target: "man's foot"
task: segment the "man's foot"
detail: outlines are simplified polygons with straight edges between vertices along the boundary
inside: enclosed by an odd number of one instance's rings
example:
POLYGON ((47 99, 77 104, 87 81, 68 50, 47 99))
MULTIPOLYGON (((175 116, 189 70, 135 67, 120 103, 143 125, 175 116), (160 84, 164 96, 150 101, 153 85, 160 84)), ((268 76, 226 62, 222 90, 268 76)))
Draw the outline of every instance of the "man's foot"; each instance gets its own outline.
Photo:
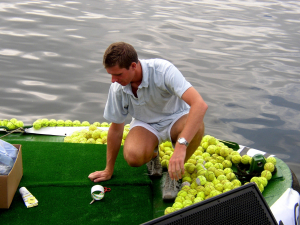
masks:
POLYGON ((160 161, 158 153, 157 156, 150 161, 146 164, 148 169, 148 172, 150 176, 162 176, 162 167, 160 161))
POLYGON ((168 172, 167 171, 165 182, 164 184, 162 196, 163 196, 163 200, 174 200, 177 196, 178 191, 179 193, 180 186, 179 182, 175 180, 171 180, 171 179, 168 172))

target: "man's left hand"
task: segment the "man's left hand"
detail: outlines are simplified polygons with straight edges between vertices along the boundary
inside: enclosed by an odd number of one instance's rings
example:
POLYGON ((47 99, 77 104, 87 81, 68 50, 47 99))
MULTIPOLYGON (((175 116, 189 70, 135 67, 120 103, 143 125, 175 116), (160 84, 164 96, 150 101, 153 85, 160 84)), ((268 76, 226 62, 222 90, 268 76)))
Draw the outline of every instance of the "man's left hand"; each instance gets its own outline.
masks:
POLYGON ((168 171, 171 179, 174 180, 174 179, 177 180, 181 179, 183 174, 184 174, 184 165, 186 154, 186 146, 182 145, 176 145, 174 152, 172 156, 169 161, 169 166, 168 171))

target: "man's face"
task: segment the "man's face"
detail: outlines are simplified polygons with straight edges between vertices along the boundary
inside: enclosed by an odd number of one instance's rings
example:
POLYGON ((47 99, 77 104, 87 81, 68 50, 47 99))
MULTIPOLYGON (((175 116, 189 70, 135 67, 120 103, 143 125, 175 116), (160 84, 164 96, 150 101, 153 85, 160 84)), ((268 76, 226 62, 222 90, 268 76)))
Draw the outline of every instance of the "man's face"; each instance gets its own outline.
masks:
POLYGON ((119 68, 119 67, 117 64, 116 66, 108 68, 106 68, 107 73, 112 75, 111 81, 112 83, 116 82, 123 86, 125 86, 131 82, 134 76, 134 67, 135 66, 131 65, 128 70, 125 68, 119 68))

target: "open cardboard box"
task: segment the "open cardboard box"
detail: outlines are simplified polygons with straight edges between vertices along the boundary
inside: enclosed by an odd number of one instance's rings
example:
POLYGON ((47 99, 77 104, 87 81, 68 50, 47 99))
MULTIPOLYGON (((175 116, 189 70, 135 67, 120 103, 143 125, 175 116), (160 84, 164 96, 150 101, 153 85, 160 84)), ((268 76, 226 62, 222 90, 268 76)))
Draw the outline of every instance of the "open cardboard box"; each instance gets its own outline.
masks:
POLYGON ((10 206, 20 182, 23 175, 23 169, 22 156, 21 145, 16 144, 12 145, 14 146, 19 150, 18 153, 17 158, 12 169, 8 175, 0 175, 0 208, 4 208, 8 209, 10 206))

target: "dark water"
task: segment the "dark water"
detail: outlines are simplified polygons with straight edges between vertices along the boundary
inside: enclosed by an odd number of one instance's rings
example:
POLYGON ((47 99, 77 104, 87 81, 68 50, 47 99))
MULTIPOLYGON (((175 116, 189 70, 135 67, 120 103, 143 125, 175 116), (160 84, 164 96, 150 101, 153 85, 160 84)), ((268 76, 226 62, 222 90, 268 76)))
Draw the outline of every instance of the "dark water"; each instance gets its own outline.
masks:
POLYGON ((104 122, 103 112, 111 79, 102 66, 102 55, 109 44, 116 41, 124 41, 132 44, 138 52, 140 58, 164 58, 174 63, 199 92, 210 107, 205 118, 207 133, 222 139, 234 141, 244 145, 275 154, 286 162, 300 178, 300 100, 300 1, 246 1, 242 0, 230 1, 115 1, 111 0, 103 1, 90 0, 84 1, 49 1, 1 0, 0 8, 0 119, 9 119, 14 117, 28 124, 32 124, 38 118, 83 120, 104 122))

